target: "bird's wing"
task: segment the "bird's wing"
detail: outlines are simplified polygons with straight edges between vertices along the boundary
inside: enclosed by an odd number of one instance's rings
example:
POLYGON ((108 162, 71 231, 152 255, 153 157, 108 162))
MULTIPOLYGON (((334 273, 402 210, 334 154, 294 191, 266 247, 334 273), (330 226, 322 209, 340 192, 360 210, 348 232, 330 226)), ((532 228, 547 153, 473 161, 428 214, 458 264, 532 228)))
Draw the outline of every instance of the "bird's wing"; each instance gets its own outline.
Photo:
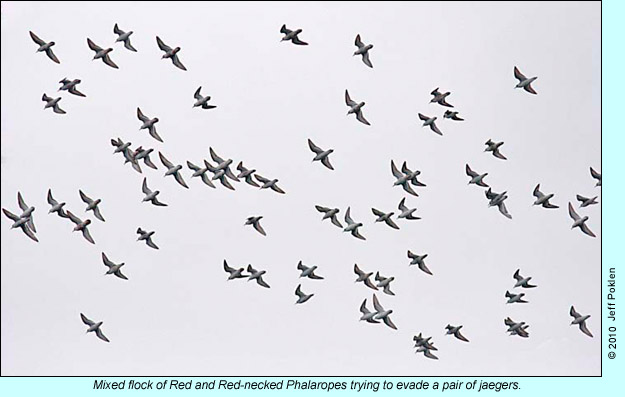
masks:
POLYGON ((355 39, 355 45, 359 48, 365 47, 361 40, 360 35, 361 34, 357 34, 357 35, 355 39))
POLYGON ((106 342, 111 342, 107 338, 102 332, 99 327, 95 332, 97 336, 97 337, 106 342))
POLYGON ((358 110, 356 116, 357 120, 364 124, 369 125, 371 124, 366 120, 366 119, 364 116, 362 111, 360 110, 358 110))
POLYGON ((126 48, 134 52, 137 52, 136 48, 133 47, 131 43, 130 38, 127 38, 124 42, 125 49, 126 48))
POLYGON ((152 199, 152 203, 157 206, 168 206, 167 204, 159 201, 158 198, 155 197, 152 199))
POLYGON ((200 85, 199 89, 198 87, 195 93, 194 92, 194 97, 195 99, 199 100, 203 98, 200 93, 202 87, 200 85))
POLYGON ((156 40, 159 48, 163 51, 166 52, 168 52, 172 50, 172 48, 167 45, 157 36, 156 35, 156 40))
POLYGON ((330 211, 330 208, 325 207, 317 205, 315 205, 316 210, 322 213, 325 213, 330 211))
POLYGON ((306 294, 302 293, 301 288, 301 284, 299 284, 296 289, 295 292, 296 295, 301 298, 302 297, 306 296, 304 295, 306 294))
POLYGON ((597 172, 591 167, 590 168, 590 172, 592 177, 596 179, 601 179, 601 174, 597 172))
POLYGON ((395 229, 399 230, 399 226, 390 218, 389 218, 385 220, 385 223, 391 227, 395 229))
POLYGON ((570 315, 571 317, 578 318, 582 316, 574 309, 574 306, 571 306, 570 311, 570 315))
POLYGON ((335 170, 330 162, 329 156, 326 156, 321 160, 322 164, 328 168, 328 169, 333 170, 335 170))
POLYGON ((420 270, 421 270, 426 273, 430 275, 434 275, 433 274, 425 264, 424 262, 421 262, 418 266, 420 270))
POLYGON ((537 184, 533 192, 533 195, 539 199, 545 195, 539 190, 540 186, 540 184, 537 184))
POLYGON ((474 177, 478 176, 478 174, 471 169, 469 165, 470 164, 466 164, 465 169, 467 175, 473 178, 474 177))
POLYGON ((533 94, 537 94, 537 92, 535 91, 531 85, 532 84, 529 84, 523 87, 525 91, 526 91, 533 94))
POLYGON ((92 320, 88 319, 84 314, 80 313, 81 319, 85 325, 91 326, 95 324, 92 320))
POLYGON ((581 230, 584 231, 582 232, 592 237, 596 237, 596 236, 589 228, 584 222, 581 226, 581 230))
POLYGON ((437 126, 435 122, 432 122, 430 125, 431 130, 438 134, 442 136, 443 135, 442 133, 437 126))
MULTIPOLYGON (((55 63, 60 64, 60 62, 59 60, 54 53, 52 49, 53 48, 50 48, 46 49, 46 54, 49 58, 55 62, 55 63)), ((70 91, 71 93, 71 90, 70 91)))
POLYGON ((335 213, 331 218, 331 222, 336 226, 340 228, 343 228, 343 226, 338 219, 338 218, 335 213))
POLYGON ((365 64, 371 68, 373 68, 373 66, 370 60, 369 53, 368 51, 362 55, 362 59, 365 64))
POLYGON ((397 168, 393 160, 391 160, 391 169, 392 173, 395 177, 399 179, 400 178, 404 176, 397 168))
POLYGON ((149 155, 145 157, 144 158, 144 163, 148 166, 154 169, 157 169, 156 165, 152 162, 149 156, 149 155))
POLYGON ((351 217, 350 212, 350 208, 349 206, 345 214, 345 222, 349 225, 355 223, 351 217))
POLYGON ((84 227, 82 230, 83 237, 88 241, 93 244, 95 244, 95 242, 90 234, 90 233, 87 227, 84 227))
POLYGON ((308 45, 308 43, 301 40, 300 40, 297 36, 293 37, 292 40, 291 40, 293 44, 302 45, 308 45))
POLYGON ((153 192, 148 188, 147 183, 147 178, 144 178, 142 186, 142 192, 147 195, 151 194, 153 192))
POLYGON ((215 151, 211 148, 213 147, 209 147, 209 149, 210 155, 213 160, 219 164, 224 163, 225 161, 224 159, 217 155, 215 151))
POLYGON ((106 54, 103 58, 103 62, 109 66, 113 68, 118 69, 118 67, 112 60, 108 54, 106 54))
POLYGON ((270 286, 263 280, 262 276, 257 278, 257 283, 262 286, 266 288, 270 288, 270 286))
POLYGON ((407 192, 413 195, 418 197, 418 195, 412 188, 409 183, 405 183, 403 184, 402 185, 403 189, 407 192))
POLYGON ((87 39, 87 40, 89 48, 96 52, 102 51, 102 48, 98 46, 88 38, 87 39))
POLYGON ((266 233, 260 224, 258 220, 257 222, 254 223, 254 228, 260 233, 265 236, 266 236, 266 233))
POLYGON ((119 269, 113 274, 118 277, 125 280, 129 280, 128 279, 121 271, 121 269, 119 269))
POLYGON ((236 270, 228 265, 225 259, 223 262, 223 266, 225 271, 231 274, 233 274, 236 270))
POLYGON ((150 247, 155 249, 159 249, 159 247, 155 244, 151 238, 152 237, 148 237, 146 241, 146 244, 150 247))
POLYGON ((366 238, 360 234, 358 229, 353 229, 351 233, 353 236, 357 238, 362 240, 366 240, 366 238))
POLYGON ((35 43, 41 46, 42 45, 46 44, 46 42, 39 38, 36 34, 31 31, 29 31, 30 36, 35 43))
POLYGON ((347 88, 345 91, 345 101, 347 105, 351 107, 352 106, 356 105, 356 101, 355 103, 350 97, 347 88))
POLYGON ((408 210, 408 209, 405 205, 405 196, 400 202, 398 206, 398 209, 402 211, 402 212, 408 210))
POLYGON ((500 149, 495 149, 493 152, 493 154, 494 156, 503 160, 507 160, 507 158, 498 150, 500 149))
POLYGON ((569 207, 568 205, 569 213, 569 214, 572 219, 576 221, 580 219, 580 217, 576 212, 573 207, 573 206, 569 201, 569 207))
POLYGON ((429 120, 429 117, 424 115, 420 113, 418 113, 418 116, 420 120, 425 121, 429 120))
POLYGON ((515 65, 514 70, 514 74, 515 78, 519 80, 521 82, 527 79, 519 70, 515 65))
POLYGON ((384 309, 379 302, 379 301, 377 297, 374 292, 373 297, 373 303, 374 309, 378 312, 382 312, 386 311, 384 309))
POLYGON ((383 320, 386 325, 391 328, 397 330, 397 328, 391 320, 389 316, 385 316, 383 320))
POLYGON ((59 203, 53 198, 52 194, 51 189, 48 190, 47 201, 48 203, 53 206, 55 206, 59 203))
POLYGON ((68 90, 71 94, 78 95, 76 96, 86 97, 86 95, 78 90, 76 87, 77 86, 71 86, 68 90))
POLYGON ((518 281, 524 280, 523 279, 523 278, 520 274, 520 269, 517 269, 514 274, 513 277, 515 279, 518 281))
POLYGON ((219 179, 223 186, 231 190, 235 190, 233 186, 230 184, 228 180, 225 176, 225 175, 220 178, 219 179))
POLYGON ((325 278, 324 277, 316 275, 315 273, 314 275, 314 270, 308 277, 311 279, 317 280, 321 280, 325 278))
POLYGON ((286 35, 287 35, 292 32, 292 31, 287 28, 286 29, 286 25, 282 25, 281 30, 280 28, 280 32, 286 35))
POLYGON ((123 35, 125 32, 118 28, 118 24, 116 23, 114 26, 113 32, 118 35, 123 35))
POLYGON ((36 242, 40 242, 39 241, 30 228, 27 224, 23 224, 21 228, 26 235, 34 241, 36 242))
POLYGON ((278 193, 282 194, 286 194, 285 193, 279 186, 276 185, 278 184, 275 184, 271 186, 271 189, 278 193))
POLYGON ((199 171, 201 168, 196 165, 195 165, 189 161, 187 161, 187 164, 188 168, 189 168, 194 171, 199 171))
POLYGON ((169 169, 170 169, 174 167, 173 163, 171 163, 159 150, 159 157, 163 165, 169 169))
POLYGON ((372 208, 372 210, 373 214, 377 216, 381 216, 385 215, 385 213, 381 211, 376 209, 377 208, 372 208))
POLYGON ((62 109, 60 107, 57 102, 57 104, 54 105, 53 110, 55 113, 62 114, 66 114, 66 112, 62 109))
POLYGON ((443 106, 449 107, 453 107, 451 108, 455 107, 447 102, 446 101, 444 97, 443 99, 439 101, 439 104, 443 106))
POLYGON ((176 172, 174 175, 175 178, 178 183, 184 187, 188 189, 188 186, 184 180, 181 173, 180 172, 176 172))
POLYGON ((74 223, 78 225, 78 224, 82 223, 82 220, 76 216, 68 210, 66 212, 70 220, 74 223))
POLYGON ((94 209, 94 213, 95 217, 104 222, 105 222, 105 220, 102 215, 98 206, 97 205, 94 209))
POLYGON ((586 325, 586 324, 585 320, 584 322, 580 323, 579 327, 582 332, 590 337, 593 337, 592 333, 589 331, 586 325))
POLYGON ((359 310, 364 314, 369 314, 370 312, 366 307, 366 305, 367 299, 365 298, 362 303, 359 310))
POLYGON ((25 211, 29 208, 26 204, 22 197, 21 192, 18 192, 17 196, 18 202, 19 207, 24 211, 25 211))
POLYGON ((149 120, 149 118, 145 116, 142 112, 138 106, 137 111, 137 116, 140 121, 145 122, 149 120))
POLYGON ((507 210, 507 209, 504 202, 500 202, 498 205, 499 211, 505 216, 510 219, 512 219, 512 217, 507 210))
POLYGON ((323 149, 322 149, 317 146, 309 139, 308 138, 308 143, 310 150, 317 154, 319 154, 323 152, 323 149))
POLYGON ((89 205, 92 204, 93 200, 87 196, 87 195, 82 192, 82 190, 79 190, 80 198, 81 196, 82 201, 89 205))
POLYGON ((159 136, 154 125, 151 125, 149 129, 149 134, 154 138, 160 142, 163 142, 162 138, 159 136))
POLYGON ((187 70, 180 60, 177 54, 175 54, 174 56, 173 54, 172 60, 173 64, 180 69, 185 71, 187 70))
POLYGON ((584 202, 588 200, 588 198, 582 196, 578 194, 577 196, 576 194, 576 199, 581 202, 584 202))
POLYGON ((455 337, 458 339, 462 341, 469 342, 469 340, 460 333, 460 330, 458 330, 457 332, 456 330, 455 337))
POLYGON ((354 270, 355 274, 356 274, 360 277, 365 274, 358 266, 356 263, 354 266, 354 270))
POLYGON ((438 359, 438 357, 431 353, 432 352, 428 349, 424 350, 424 356, 429 358, 432 359, 438 359))

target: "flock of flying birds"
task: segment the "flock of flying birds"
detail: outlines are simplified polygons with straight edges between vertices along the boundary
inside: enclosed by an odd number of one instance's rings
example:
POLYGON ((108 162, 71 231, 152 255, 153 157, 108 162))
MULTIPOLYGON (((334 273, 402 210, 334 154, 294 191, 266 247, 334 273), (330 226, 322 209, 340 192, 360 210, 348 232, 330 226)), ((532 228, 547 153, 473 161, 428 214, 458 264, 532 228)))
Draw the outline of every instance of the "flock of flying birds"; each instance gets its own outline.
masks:
MULTIPOLYGON (((248 185, 261 189, 270 189, 279 194, 286 194, 278 185, 278 179, 262 177, 253 169, 246 168, 241 160, 236 167, 238 176, 232 170, 233 160, 220 157, 211 147, 209 153, 214 164, 204 158, 202 167, 187 160, 186 165, 192 171, 191 178, 199 177, 206 186, 217 188, 213 182, 218 180, 226 189, 235 190, 232 182, 245 181, 248 185)), ((134 170, 142 174, 141 161, 149 168, 158 169, 149 156, 155 149, 139 147, 131 149, 131 143, 118 138, 111 140, 115 153, 121 153, 134 170)), ((35 208, 26 204, 20 192, 17 193, 18 205, 22 212, 17 215, 3 208, 4 214, 13 221, 11 228, 20 228, 31 240, 38 241, 33 216, 35 208)), ((506 207, 507 192, 495 193, 484 180, 488 173, 477 173, 467 163, 465 169, 470 183, 484 188, 489 207, 497 207, 506 218, 512 218, 506 207)), ((332 224, 358 239, 367 240, 360 232, 363 223, 354 221, 349 206, 344 215, 345 227, 339 220, 340 209, 316 205, 316 209, 323 214, 322 220, 330 219, 332 224)), ((422 219, 415 215, 416 208, 407 207, 405 196, 399 203, 397 213, 371 208, 376 223, 384 223, 392 229, 401 229, 393 218, 409 221, 422 219)), ((89 243, 96 244, 89 231, 90 219, 83 220, 64 208, 66 202, 58 202, 48 189, 47 201, 50 206, 49 212, 70 220, 89 243)), ((393 186, 401 186, 409 195, 418 196, 413 187, 426 187, 418 178, 420 171, 412 171, 404 160, 400 170, 391 159, 391 172, 395 179, 393 186)), ((384 308, 374 292, 372 299, 373 311, 368 310, 366 297, 360 306, 361 320, 375 325, 381 321, 390 328, 397 329, 390 316, 394 312, 384 308)), ((355 263, 356 282, 361 282, 367 287, 390 296, 396 295, 391 289, 394 276, 385 277, 376 272, 372 282, 373 272, 365 272, 355 263)), ((263 278, 267 271, 254 269, 251 265, 233 269, 224 259, 223 266, 229 280, 246 279, 266 288, 271 288, 263 278)), ((171 176, 184 188, 189 188, 182 174, 183 166, 172 162, 159 150, 159 158, 166 171, 164 176, 171 176)), ((416 351, 431 359, 438 359, 432 352, 437 350, 430 338, 420 333, 413 338, 416 351)), ((180 47, 172 48, 156 36, 157 47, 164 52, 163 59, 170 59, 177 68, 187 71, 179 57, 180 47)), ((137 117, 141 123, 140 130, 145 130, 158 142, 164 142, 155 129, 159 119, 148 117, 137 107, 137 117)), ((313 162, 317 161, 330 170, 334 170, 329 158, 334 149, 322 149, 308 138, 308 146, 314 154, 313 162)), ((87 37, 88 47, 95 53, 93 60, 100 59, 111 68, 119 69, 110 55, 114 48, 103 49, 87 37)), ((347 115, 354 114, 360 123, 371 125, 362 112, 366 102, 355 102, 345 89, 345 102, 349 109, 347 115)), ((573 222, 572 228, 579 227, 584 234, 596 237, 587 225, 588 216, 580 216, 569 201, 568 210, 573 222)), ((533 192, 534 204, 547 209, 560 208, 551 202, 555 194, 543 194, 538 183, 533 192)), ((80 198, 86 205, 85 211, 92 211, 97 220, 105 221, 100 209, 101 199, 92 199, 79 189, 80 198)), ((52 49, 54 42, 46 42, 30 31, 31 39, 39 46, 36 52, 44 52, 54 63, 61 63, 52 49)), ((359 55, 366 66, 374 68, 369 55, 373 44, 365 45, 358 34, 354 42, 357 48, 353 55, 359 55)), ((156 206, 168 206, 158 198, 159 190, 150 190, 146 176, 142 183, 143 202, 149 202, 156 206)), ((526 322, 515 322, 508 316, 504 321, 509 334, 529 338, 526 322)), ((514 66, 514 77, 520 82, 515 86, 533 94, 538 94, 531 85, 538 77, 527 78, 514 66)), ((593 337, 585 322, 591 315, 581 315, 571 306, 569 314, 573 317, 572 325, 577 325, 584 334, 593 337)), ((309 45, 298 37, 302 29, 290 30, 284 24, 279 31, 284 35, 281 41, 290 41, 296 45, 309 45)), ((128 281, 121 269, 124 263, 115 264, 102 252, 102 261, 108 269, 106 273, 128 281)), ((417 254, 407 250, 410 265, 415 265, 426 274, 434 275, 425 264, 426 254, 417 254)), ((454 108, 448 101, 451 92, 442 93, 438 87, 431 92, 431 102, 447 108, 454 108)), ((85 97, 76 87, 82 80, 63 78, 59 90, 78 96, 85 97)), ((301 277, 319 281, 325 279, 315 273, 317 266, 306 266, 301 261, 296 265, 301 277)), ((118 37, 115 42, 121 42, 127 50, 137 52, 130 42, 132 31, 124 32, 115 24, 113 31, 118 37)), ((81 313, 82 322, 103 341, 109 342, 101 329, 102 322, 94 322, 81 313)), ((194 108, 213 109, 217 107, 208 103, 212 97, 200 95, 200 86, 194 93, 194 108)), ((485 151, 502 160, 507 160, 500 150, 503 143, 488 139, 485 151)), ((139 227, 136 232, 139 236, 137 241, 144 241, 150 248, 159 249, 153 240, 154 231, 146 231, 139 227)), ((513 288, 531 289, 537 286, 530 284, 531 277, 522 277, 518 268, 512 277, 517 281, 513 288)), ((443 135, 436 123, 437 117, 418 113, 419 119, 436 134, 443 135)), ((46 102, 44 109, 52 108, 55 113, 66 114, 59 106, 60 97, 53 99, 44 93, 42 100, 46 102)), ((470 342, 460 331, 463 326, 447 324, 445 333, 465 342, 470 342)), ((262 216, 249 216, 245 222, 263 236, 267 234, 261 225, 262 216)), ((295 288, 296 304, 304 304, 315 295, 303 293, 301 283, 295 288)), ((525 293, 506 292, 507 303, 528 303, 524 299, 525 293)), ((597 203, 597 196, 589 198, 577 194, 581 209, 597 203)), ((458 112, 446 109, 442 117, 454 121, 463 121, 458 112)), ((601 186, 601 174, 590 168, 591 176, 598 181, 595 186, 601 186)))

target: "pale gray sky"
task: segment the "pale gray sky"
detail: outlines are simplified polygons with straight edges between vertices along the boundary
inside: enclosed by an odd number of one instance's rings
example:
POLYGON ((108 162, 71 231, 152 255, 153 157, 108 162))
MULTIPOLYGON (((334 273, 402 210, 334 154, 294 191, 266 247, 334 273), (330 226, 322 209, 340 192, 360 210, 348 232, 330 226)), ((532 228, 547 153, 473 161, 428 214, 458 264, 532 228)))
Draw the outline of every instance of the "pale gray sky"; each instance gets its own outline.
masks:
POLYGON ((600 371, 600 205, 581 210, 598 238, 592 239, 571 227, 566 205, 578 195, 600 195, 587 168, 600 169, 600 3, 490 3, 246 4, 162 3, 144 4, 2 3, 2 207, 17 212, 16 191, 37 208, 34 214, 40 244, 30 241, 3 216, 1 231, 2 375, 598 375, 600 371), (208 158, 208 148, 280 181, 286 196, 236 183, 236 191, 207 188, 185 168, 188 191, 167 176, 156 155, 151 156, 160 169, 135 173, 108 142, 115 137, 160 151, 177 164, 208 158), (376 294, 400 330, 359 322, 359 305, 373 291, 354 281, 353 264, 394 277, 395 296, 376 294), (87 243, 67 220, 48 214, 47 188, 77 216, 86 216, 77 189, 101 199, 105 224, 94 219, 91 231, 97 245, 87 243), (368 241, 359 241, 322 219, 314 204, 351 209, 368 241), (468 162, 498 192, 507 190, 510 221, 488 205, 482 188, 468 185, 463 165, 468 162), (390 159, 420 170, 426 186, 414 198, 391 184, 390 159), (399 232, 374 222, 371 207, 393 212, 403 196, 423 220, 399 223, 399 232), (42 94, 57 96, 58 80, 80 78, 85 99, 61 93, 64 116, 43 109, 42 94), (243 280, 226 282, 222 259, 236 267, 251 264, 267 271, 268 290, 243 280), (505 305, 504 292, 515 284, 512 275, 518 267, 540 287, 527 291, 528 305, 505 305), (467 121, 442 120, 443 107, 428 102, 433 88, 453 92, 448 99, 467 121), (347 88, 354 100, 367 102, 363 112, 373 126, 368 127, 347 116, 342 92, 347 88), (439 361, 414 354, 412 336, 420 332, 433 337, 439 361), (138 129, 137 105, 150 117, 159 117, 160 144, 138 129), (187 72, 176 69, 155 45, 156 34, 172 47, 179 46, 187 72), (118 71, 92 59, 86 37, 103 47, 111 46, 118 71), (313 160, 306 138, 325 148, 333 148, 334 173, 313 160), (551 211, 533 206, 532 190, 538 182, 561 208, 551 211), (352 54, 357 33, 372 45, 373 70, 352 54), (87 334, 78 313, 103 322, 109 345, 87 334), (536 96, 514 88, 513 66, 535 77, 536 96), (169 206, 161 209, 141 202, 143 175, 169 206), (569 305, 590 317, 591 340, 570 325, 569 305), (125 262, 126 281, 103 275, 102 250, 115 262, 125 262), (60 66, 36 51, 29 29, 54 45, 60 66), (530 323, 530 339, 507 336, 503 318, 530 323), (219 108, 209 111, 192 109, 193 93, 199 85, 219 108), (431 277, 408 265, 407 249, 428 255, 431 277), (283 25, 301 29, 306 48, 279 41, 283 25), (296 263, 317 264, 324 281, 299 280, 296 263), (510 160, 502 161, 482 152, 488 138, 506 141, 501 150, 510 160), (137 53, 127 51, 112 32, 114 23, 132 34, 137 53), (135 241, 138 226, 154 231, 159 252, 135 241), (421 126, 417 112, 438 116, 442 137, 421 126), (461 324, 470 344, 443 335, 446 324, 461 324), (250 215, 262 215, 266 238, 242 224, 250 215), (315 296, 304 305, 294 306, 297 283, 315 296))

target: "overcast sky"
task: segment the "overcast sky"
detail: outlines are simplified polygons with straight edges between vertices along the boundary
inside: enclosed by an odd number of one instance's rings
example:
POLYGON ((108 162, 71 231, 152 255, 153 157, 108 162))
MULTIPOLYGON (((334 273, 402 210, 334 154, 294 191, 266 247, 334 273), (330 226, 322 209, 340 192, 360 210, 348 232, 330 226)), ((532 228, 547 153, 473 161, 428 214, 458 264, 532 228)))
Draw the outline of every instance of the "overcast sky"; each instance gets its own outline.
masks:
POLYGON ((35 210, 34 217, 40 243, 32 242, 3 215, 1 231, 1 375, 598 375, 600 371, 600 204, 579 210, 597 236, 595 240, 573 229, 565 206, 577 195, 600 195, 588 167, 600 170, 600 3, 524 3, 210 4, 160 3, 146 4, 2 3, 1 206, 17 213, 17 190, 35 210), (156 152, 161 151, 177 165, 209 158, 208 147, 269 177, 279 179, 286 196, 237 182, 235 191, 207 187, 184 166, 187 191, 165 174, 156 152), (399 330, 358 321, 363 298, 371 308, 372 290, 354 281, 353 265, 394 278, 395 297, 376 292, 399 330), (111 137, 156 149, 151 158, 160 168, 136 173, 110 145, 111 137), (68 220, 47 214, 47 188, 76 215, 94 220, 90 230, 97 245, 87 243, 68 220), (507 191, 510 221, 488 205, 482 188, 467 184, 465 164, 482 173, 495 192, 507 191), (322 219, 314 204, 341 208, 341 219, 348 205, 367 240, 362 242, 322 219), (393 185, 390 159, 420 170, 424 187, 415 198, 393 185), (374 222, 371 207, 394 212, 403 196, 423 220, 398 222, 400 231, 374 222), (226 258, 232 267, 252 265, 265 271, 270 290, 244 280, 228 281, 221 262, 226 258), (539 286, 526 292, 529 304, 506 305, 505 293, 517 268, 539 286), (435 87, 452 92, 448 99, 467 121, 457 122, 442 119, 445 108, 428 102, 435 87), (414 354, 412 336, 420 332, 433 338, 439 361, 414 354), (101 200, 105 224, 85 213, 77 189, 101 200), (135 116, 138 105, 147 116, 160 118, 157 128, 165 143, 152 140, 135 116), (179 51, 187 72, 175 68, 156 46, 155 35, 179 51), (313 160, 306 138, 325 149, 332 148, 333 172, 313 160), (345 88, 359 102, 371 126, 361 124, 347 112, 343 96, 345 88), (78 313, 102 322, 109 345, 86 333, 78 313), (528 339, 508 336, 502 320, 507 316, 530 325, 528 339), (87 36, 100 46, 115 48, 110 55, 120 70, 109 68, 87 47, 87 36), (128 281, 104 275, 101 252, 124 266, 128 281), (372 70, 353 54, 355 34, 371 44, 372 70), (592 340, 570 324, 570 304, 589 318, 592 340), (51 42, 60 66, 37 51, 28 30, 51 42), (533 84, 538 96, 515 88, 514 65, 529 77, 539 76, 533 84), (168 208, 142 203, 141 183, 144 176, 168 208), (56 92, 63 77, 80 79, 84 98, 56 92), (549 210, 532 206, 537 182, 561 209, 549 210), (303 30, 300 37, 309 47, 280 41, 282 24, 303 30), (432 277, 409 265, 408 250, 428 256, 432 277), (297 261, 317 266, 325 280, 298 279, 297 261), (211 110, 191 109, 198 85, 218 108, 211 110), (60 97, 65 116, 43 109, 42 93, 60 97), (127 51, 112 32, 114 24, 129 32, 137 53, 127 51), (483 152, 487 139, 502 141, 506 162, 483 152), (137 241, 136 227, 153 230, 158 252, 137 241), (417 112, 437 117, 442 137, 421 126, 417 112), (467 344, 444 334, 446 324, 463 324, 467 344), (251 215, 262 215, 266 238, 243 223, 251 215), (302 305, 294 305, 297 283, 314 298, 302 305))

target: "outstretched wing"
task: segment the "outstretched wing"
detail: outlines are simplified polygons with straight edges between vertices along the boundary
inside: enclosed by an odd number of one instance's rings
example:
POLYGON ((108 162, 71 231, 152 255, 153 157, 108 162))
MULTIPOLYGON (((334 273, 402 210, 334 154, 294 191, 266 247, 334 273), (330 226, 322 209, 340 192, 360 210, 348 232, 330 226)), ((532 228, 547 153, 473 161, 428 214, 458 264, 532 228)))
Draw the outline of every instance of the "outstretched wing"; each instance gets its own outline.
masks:
POLYGON ((87 196, 87 195, 82 192, 82 190, 79 190, 80 198, 81 196, 82 201, 89 205, 93 203, 93 200, 87 196))
POLYGON ((297 36, 293 37, 292 40, 291 40, 293 44, 302 45, 308 45, 308 43, 301 40, 300 40, 297 36))
POLYGON ((366 120, 366 119, 364 116, 362 111, 360 110, 358 110, 356 116, 357 120, 364 124, 369 125, 371 124, 366 120))
POLYGON ((319 154, 323 152, 323 150, 317 146, 309 139, 308 138, 308 143, 310 150, 317 154, 319 154))
POLYGON ((569 207, 568 205, 569 213, 570 217, 575 221, 579 220, 580 218, 580 217, 576 212, 573 207, 573 206, 569 201, 569 207))
POLYGON ((345 101, 347 105, 351 107, 355 105, 356 105, 356 101, 355 103, 350 97, 347 88, 345 91, 345 101))
POLYGON ((156 35, 156 40, 159 48, 163 51, 166 52, 168 52, 172 50, 172 48, 167 45, 157 36, 156 35))
POLYGON ((516 79, 517 79, 521 82, 528 79, 519 71, 519 70, 515 65, 514 70, 514 75, 516 79))
POLYGON ((174 65, 180 69, 185 71, 187 70, 180 60, 177 54, 174 54, 172 58, 172 61, 174 65))
POLYGON ((46 42, 39 38, 36 34, 31 31, 29 31, 30 36, 35 43, 41 46, 42 45, 46 44, 46 42))
POLYGON ((97 45, 92 41, 88 38, 87 39, 88 45, 90 49, 96 52, 98 52, 102 51, 102 48, 97 45))
POLYGON ((83 313, 80 313, 81 319, 85 325, 91 326, 95 324, 92 320, 88 319, 83 313))
POLYGON ((106 54, 103 59, 103 62, 109 66, 113 68, 118 69, 118 67, 112 60, 108 54, 106 54))
POLYGON ((174 168, 174 166, 159 150, 159 156, 163 165, 167 167, 169 169, 174 168))
POLYGON ((478 176, 478 174, 471 169, 469 165, 470 164, 466 164, 465 169, 467 175, 473 178, 474 177, 478 176))

